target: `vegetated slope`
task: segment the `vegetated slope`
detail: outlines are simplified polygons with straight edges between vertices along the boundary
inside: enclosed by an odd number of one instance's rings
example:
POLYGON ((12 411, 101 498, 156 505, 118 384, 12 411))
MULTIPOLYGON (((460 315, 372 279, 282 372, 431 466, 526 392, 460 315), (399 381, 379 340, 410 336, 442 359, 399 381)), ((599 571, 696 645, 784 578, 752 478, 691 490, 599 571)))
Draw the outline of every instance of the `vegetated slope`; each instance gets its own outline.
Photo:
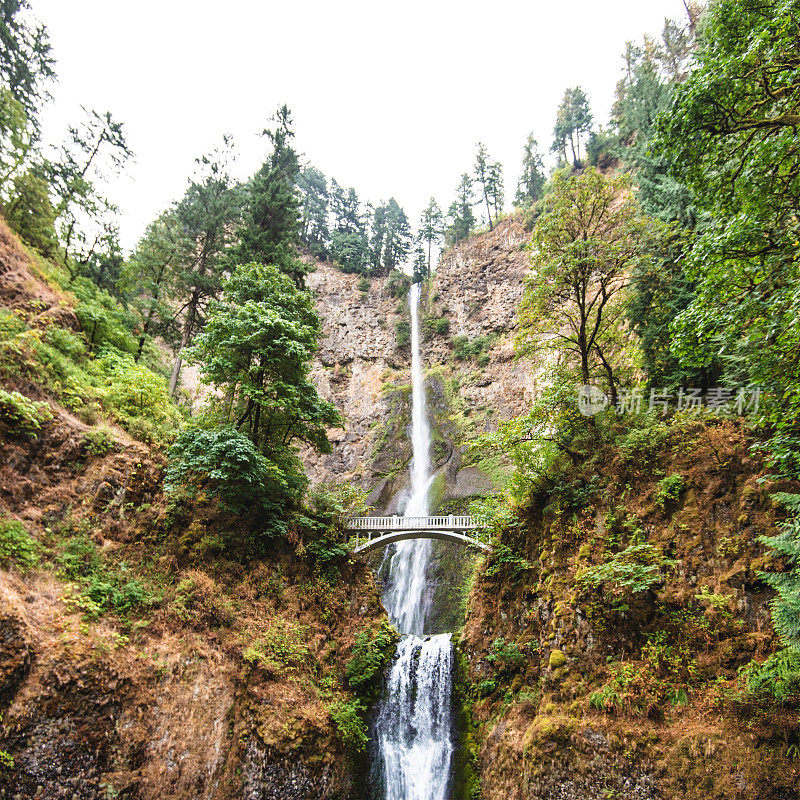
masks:
MULTIPOLYGON (((55 400, 69 397, 54 378, 54 368, 88 369, 87 334, 75 312, 75 297, 47 283, 31 258, 0 221, 0 297, 3 392, 0 405, 0 785, 7 797, 150 798, 345 798, 358 797, 364 732, 363 711, 393 640, 370 573, 361 563, 340 557, 323 562, 298 556, 291 544, 270 543, 256 557, 246 545, 259 526, 256 518, 231 515, 209 497, 165 496, 162 485, 165 460, 160 451, 119 429, 101 405, 88 410, 78 397, 69 412, 55 400), (55 343, 73 348, 56 362, 55 343)), ((124 419, 136 421, 134 408, 124 419)))
POLYGON ((461 642, 468 734, 461 797, 497 798, 659 798, 763 800, 800 797, 799 730, 796 689, 782 684, 779 664, 766 676, 756 668, 777 647, 767 603, 771 593, 758 578, 759 570, 773 567, 757 537, 772 532, 781 512, 769 500, 774 490, 792 488, 763 481, 764 469, 742 424, 732 419, 688 417, 669 425, 623 418, 591 425, 573 464, 567 456, 541 478, 515 522, 503 528, 497 547, 478 573, 461 642))

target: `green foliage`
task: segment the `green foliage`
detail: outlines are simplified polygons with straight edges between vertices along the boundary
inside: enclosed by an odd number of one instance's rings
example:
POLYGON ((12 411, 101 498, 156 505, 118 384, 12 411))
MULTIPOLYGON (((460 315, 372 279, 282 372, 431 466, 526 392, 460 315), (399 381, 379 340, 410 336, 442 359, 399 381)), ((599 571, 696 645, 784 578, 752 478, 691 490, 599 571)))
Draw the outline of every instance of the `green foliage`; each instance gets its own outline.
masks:
POLYGON ((770 655, 764 662, 751 661, 739 670, 745 687, 746 699, 761 703, 769 702, 780 704, 786 703, 797 704, 800 700, 800 651, 795 647, 786 647, 770 655))
POLYGON ((496 337, 491 334, 475 338, 471 340, 466 336, 462 335, 457 336, 452 339, 453 351, 453 355, 456 360, 462 361, 474 359, 479 366, 486 366, 489 361, 488 351, 493 347, 496 337))
POLYGON ((244 660, 276 674, 283 675, 292 670, 302 669, 307 663, 309 657, 308 632, 306 627, 280 617, 276 617, 271 620, 267 629, 261 637, 243 650, 244 660))
POLYGON ((476 221, 473 211, 474 200, 472 179, 468 173, 464 173, 461 177, 456 198, 448 209, 446 220, 444 235, 445 244, 449 246, 456 245, 463 241, 471 235, 474 229, 476 221))
POLYGON ((521 556, 505 544, 500 542, 495 545, 483 574, 489 578, 502 575, 512 581, 518 579, 521 573, 532 568, 532 564, 525 558, 521 556))
POLYGON ((604 587, 616 597, 638 594, 649 589, 661 580, 662 571, 676 565, 674 560, 666 559, 658 548, 648 543, 636 543, 630 545, 620 552, 614 554, 601 564, 583 568, 576 574, 576 581, 583 586, 597 588, 604 587))
POLYGON ((260 453, 251 439, 230 425, 214 428, 188 427, 181 431, 169 452, 169 462, 165 476, 165 491, 175 494, 179 487, 203 491, 221 498, 230 510, 237 512, 257 509, 281 513, 281 502, 290 494, 290 486, 280 464, 273 463, 260 453))
POLYGON ((345 538, 344 524, 348 518, 363 515, 367 509, 365 492, 355 485, 346 484, 338 486, 321 486, 314 489, 309 495, 305 515, 296 515, 294 519, 295 527, 300 529, 299 533, 302 538, 300 549, 310 555, 321 564, 349 557, 351 549, 345 538))
POLYGON ((759 540, 766 545, 777 555, 784 557, 787 562, 787 571, 779 573, 759 573, 759 577, 769 584, 777 593, 770 603, 773 624, 784 646, 800 651, 800 494, 777 493, 774 498, 786 506, 792 514, 791 518, 779 526, 779 534, 760 536, 759 540))
POLYGON ((625 430, 615 441, 616 448, 625 464, 634 467, 640 471, 648 470, 654 463, 669 437, 670 430, 668 426, 646 415, 626 415, 625 420, 627 426, 625 430))
POLYGON ((685 481, 682 475, 676 473, 666 477, 659 481, 654 497, 655 503, 665 511, 667 506, 678 501, 682 492, 685 487, 685 481))
POLYGON ((379 674, 386 659, 388 650, 396 640, 396 634, 389 624, 385 620, 379 629, 363 628, 357 633, 351 652, 351 657, 345 665, 345 677, 349 686, 357 691, 362 692, 371 684, 379 674))
POLYGON ((326 705, 340 737, 344 744, 354 751, 359 752, 364 750, 369 740, 367 726, 364 720, 366 709, 362 702, 357 699, 330 701, 326 705))
POLYGON ((37 541, 31 536, 20 522, 9 518, 0 517, 0 565, 4 568, 8 568, 13 562, 23 571, 35 567, 39 560, 39 547, 37 541))
POLYGON ((370 289, 371 284, 368 278, 362 276, 357 283, 357 287, 359 291, 363 293, 367 293, 370 289))
POLYGON ((387 284, 388 291, 391 297, 395 299, 405 299, 408 295, 411 285, 411 277, 401 272, 392 272, 389 277, 387 284))
POLYGON ((563 162, 567 163, 567 144, 570 144, 573 166, 580 166, 580 150, 582 140, 591 128, 592 119, 587 96, 580 86, 567 88, 557 112, 557 117, 554 129, 554 140, 550 150, 560 154, 563 162))
POLYGON ((490 663, 498 670, 498 674, 503 675, 511 675, 519 671, 525 663, 526 657, 518 643, 506 641, 503 637, 499 637, 493 641, 485 660, 490 663))
POLYGON ((530 247, 535 256, 531 272, 526 281, 520 312, 520 331, 516 342, 524 352, 551 360, 560 359, 573 368, 582 385, 596 379, 604 381, 613 400, 622 375, 631 369, 624 318, 628 277, 631 272, 649 261, 661 235, 660 226, 643 214, 634 199, 628 195, 630 182, 625 176, 607 177, 593 167, 578 175, 566 178, 556 174, 545 200, 545 209, 535 226, 530 247))
POLYGON ((406 319, 402 319, 397 321, 395 325, 396 343, 399 348, 405 347, 409 345, 411 340, 411 329, 410 322, 406 319))
POLYGON ((41 430, 43 425, 52 419, 52 413, 48 403, 33 401, 16 391, 8 392, 0 388, 0 421, 13 435, 25 435, 36 436, 41 430))
POLYGON ((91 455, 98 456, 103 456, 112 451, 116 446, 116 440, 111 430, 107 426, 102 426, 86 432, 82 437, 85 445, 86 452, 91 455))
POLYGON ((800 262, 796 256, 800 228, 797 207, 800 185, 800 151, 797 147, 797 96, 800 89, 797 59, 797 7, 793 0, 728 0, 712 4, 705 16, 695 68, 684 83, 676 88, 669 113, 659 116, 659 134, 651 146, 670 163, 672 176, 691 191, 702 222, 689 244, 684 269, 695 290, 691 304, 673 321, 673 353, 685 364, 700 370, 721 362, 726 383, 733 385, 757 384, 768 393, 762 405, 763 420, 776 431, 776 464, 784 475, 800 475, 800 397, 796 356, 800 342, 800 262))
POLYGON ((152 442, 168 439, 181 420, 181 415, 170 399, 165 379, 146 367, 136 362, 132 356, 107 348, 97 358, 97 367, 103 378, 102 402, 104 409, 116 419, 122 426, 141 439, 152 442))
POLYGON ((522 170, 518 183, 515 199, 515 205, 520 208, 528 209, 541 198, 546 181, 542 158, 538 148, 538 144, 532 133, 528 137, 523 151, 522 170))
POLYGON ((331 452, 325 429, 341 423, 340 415, 331 404, 320 397, 310 377, 310 362, 316 351, 321 326, 311 294, 297 289, 291 279, 274 267, 253 263, 239 266, 225 284, 222 300, 211 302, 205 330, 198 336, 190 357, 200 365, 204 379, 225 391, 231 401, 221 410, 238 430, 244 431, 259 450, 274 463, 284 459, 294 441, 305 442, 321 452, 331 452))
POLYGON ((96 618, 105 610, 125 614, 143 610, 155 601, 154 595, 130 570, 124 563, 109 564, 86 533, 79 532, 66 541, 57 557, 62 576, 76 583, 77 589, 67 593, 68 603, 88 616, 96 618))

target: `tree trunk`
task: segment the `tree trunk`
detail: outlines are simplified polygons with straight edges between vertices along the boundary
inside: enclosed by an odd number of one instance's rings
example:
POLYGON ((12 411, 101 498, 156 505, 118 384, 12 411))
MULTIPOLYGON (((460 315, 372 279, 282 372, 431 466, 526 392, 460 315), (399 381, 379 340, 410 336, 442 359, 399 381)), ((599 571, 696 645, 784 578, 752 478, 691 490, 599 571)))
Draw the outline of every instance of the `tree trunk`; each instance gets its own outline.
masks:
POLYGON ((188 345, 194 323, 198 301, 196 292, 193 296, 189 306, 181 337, 181 341, 177 352, 170 379, 169 392, 170 397, 174 396, 179 379, 182 363, 182 353, 185 347, 188 345))

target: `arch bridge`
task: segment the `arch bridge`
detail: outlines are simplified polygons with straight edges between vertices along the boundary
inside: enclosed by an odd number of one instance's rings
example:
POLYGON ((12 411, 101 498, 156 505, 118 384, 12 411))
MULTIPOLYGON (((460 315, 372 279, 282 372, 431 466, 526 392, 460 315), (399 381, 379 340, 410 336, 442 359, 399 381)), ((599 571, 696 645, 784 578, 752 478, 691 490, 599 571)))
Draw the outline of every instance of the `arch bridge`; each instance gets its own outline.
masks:
POLYGON ((422 538, 430 538, 458 542, 488 553, 491 547, 470 533, 479 531, 483 526, 471 516, 395 516, 348 518, 345 529, 356 540, 355 553, 363 552, 399 541, 422 538))

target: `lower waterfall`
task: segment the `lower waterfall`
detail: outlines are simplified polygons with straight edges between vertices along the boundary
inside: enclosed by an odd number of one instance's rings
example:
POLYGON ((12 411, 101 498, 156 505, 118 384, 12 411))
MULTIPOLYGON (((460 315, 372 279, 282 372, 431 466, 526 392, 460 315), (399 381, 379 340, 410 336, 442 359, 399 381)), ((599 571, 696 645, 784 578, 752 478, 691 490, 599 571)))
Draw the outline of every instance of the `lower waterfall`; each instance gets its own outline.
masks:
MULTIPOLYGON (((382 599, 391 621, 402 635, 395 659, 385 680, 385 690, 376 712, 372 730, 373 750, 372 776, 377 800, 447 800, 454 744, 452 698, 453 648, 450 634, 425 636, 430 597, 425 576, 432 548, 429 539, 401 541, 389 557, 388 574, 382 599)), ((412 434, 411 493, 403 513, 408 516, 425 516, 429 513, 428 496, 431 482, 430 467, 430 438, 420 347, 419 316, 420 284, 414 284, 410 291, 412 366, 412 434)))

